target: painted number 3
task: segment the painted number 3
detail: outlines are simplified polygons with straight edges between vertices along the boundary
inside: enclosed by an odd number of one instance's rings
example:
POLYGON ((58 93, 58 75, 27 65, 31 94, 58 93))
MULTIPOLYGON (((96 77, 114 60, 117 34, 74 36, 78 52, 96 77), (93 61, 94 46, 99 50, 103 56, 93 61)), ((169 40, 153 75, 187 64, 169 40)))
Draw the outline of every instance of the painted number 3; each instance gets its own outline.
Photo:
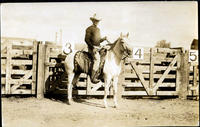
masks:
POLYGON ((143 59, 143 54, 144 56, 143 49, 144 48, 133 48, 133 58, 136 59, 143 59))
POLYGON ((72 52, 71 44, 70 43, 66 43, 66 44, 63 51, 65 54, 68 54, 72 52))

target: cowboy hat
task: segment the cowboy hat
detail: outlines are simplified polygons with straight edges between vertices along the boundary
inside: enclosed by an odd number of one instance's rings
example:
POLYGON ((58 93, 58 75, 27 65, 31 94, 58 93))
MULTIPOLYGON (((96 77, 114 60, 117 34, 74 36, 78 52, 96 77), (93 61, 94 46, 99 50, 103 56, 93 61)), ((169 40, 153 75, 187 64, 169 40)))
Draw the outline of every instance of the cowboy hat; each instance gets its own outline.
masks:
POLYGON ((96 16, 96 12, 93 16, 94 17, 90 17, 90 20, 93 21, 100 21, 101 19, 100 18, 96 16))

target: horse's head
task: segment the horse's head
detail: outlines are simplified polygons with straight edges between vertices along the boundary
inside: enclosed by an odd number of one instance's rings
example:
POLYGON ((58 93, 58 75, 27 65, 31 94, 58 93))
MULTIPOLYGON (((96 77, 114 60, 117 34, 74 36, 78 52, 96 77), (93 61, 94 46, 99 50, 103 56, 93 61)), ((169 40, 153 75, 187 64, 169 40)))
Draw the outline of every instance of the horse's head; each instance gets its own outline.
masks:
POLYGON ((128 43, 129 42, 128 35, 129 37, 129 33, 125 34, 127 35, 122 35, 122 34, 121 32, 119 39, 118 40, 120 53, 124 55, 124 58, 128 57, 132 55, 132 49, 128 43))

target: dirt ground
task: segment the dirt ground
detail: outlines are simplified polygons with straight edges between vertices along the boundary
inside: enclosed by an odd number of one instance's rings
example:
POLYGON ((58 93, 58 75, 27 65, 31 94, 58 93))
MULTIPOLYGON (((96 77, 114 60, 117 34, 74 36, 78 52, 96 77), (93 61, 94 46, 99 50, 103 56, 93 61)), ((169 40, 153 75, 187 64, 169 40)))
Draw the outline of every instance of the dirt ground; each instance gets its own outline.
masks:
POLYGON ((66 97, 62 96, 63 97, 49 98, 39 99, 32 97, 21 98, 17 97, 2 97, 2 106, 3 126, 6 127, 121 127, 144 126, 184 126, 199 125, 199 102, 192 100, 170 99, 124 99, 120 100, 118 109, 113 108, 113 99, 108 99, 109 108, 103 108, 103 100, 95 98, 82 98, 75 101, 73 105, 68 105, 66 97))

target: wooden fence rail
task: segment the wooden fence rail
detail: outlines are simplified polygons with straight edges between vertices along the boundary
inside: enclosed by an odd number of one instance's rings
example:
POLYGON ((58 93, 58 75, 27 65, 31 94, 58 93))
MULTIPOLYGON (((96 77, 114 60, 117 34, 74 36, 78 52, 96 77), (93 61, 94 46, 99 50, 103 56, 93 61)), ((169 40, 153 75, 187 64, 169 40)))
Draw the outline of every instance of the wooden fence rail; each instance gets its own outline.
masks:
POLYGON ((181 50, 166 49, 156 48, 146 48, 144 51, 144 60, 135 60, 132 58, 128 59, 125 64, 124 73, 124 79, 123 83, 124 89, 123 94, 124 96, 147 95, 153 96, 156 95, 160 96, 165 95, 165 96, 172 95, 178 95, 180 84, 180 78, 181 80, 180 73, 180 62, 181 50))
POLYGON ((37 58, 37 42, 34 40, 29 40, 17 38, 3 38, 1 44, 1 90, 2 94, 33 94, 33 96, 36 92, 36 78, 37 58))
MULTIPOLYGON (((199 65, 188 61, 188 51, 183 50, 183 48, 172 49, 166 48, 144 48, 144 58, 138 60, 131 58, 127 59, 122 65, 122 70, 119 81, 119 96, 178 96, 181 98, 186 98, 189 96, 199 98, 199 65)), ((64 71, 62 64, 58 67, 57 61, 59 53, 62 57, 62 46, 47 42, 44 45, 42 42, 38 42, 34 40, 19 39, 13 38, 14 39, 4 38, 1 44, 1 88, 2 94, 28 94, 37 95, 38 98, 43 98, 46 93, 67 93, 66 84, 67 80, 67 76, 64 71)), ((92 84, 86 74, 81 74, 74 94, 83 95, 104 95, 104 83, 92 84)), ((110 89, 110 95, 112 95, 112 86, 110 89)))
MULTIPOLYGON (((198 84, 198 78, 196 85, 194 82, 193 85, 195 88, 189 85, 186 79, 190 78, 187 75, 188 72, 185 67, 189 67, 190 65, 187 60, 189 55, 181 48, 174 49, 158 48, 144 48, 144 60, 134 60, 133 58, 129 58, 123 65, 122 72, 120 76, 120 80, 119 87, 122 88, 119 92, 121 95, 119 96, 178 96, 185 99, 189 95, 194 96, 198 96, 197 92, 193 92, 193 94, 188 94, 188 91, 192 91, 197 90, 198 84)), ((56 59, 60 53, 62 54, 61 46, 56 46, 48 43, 45 46, 45 54, 42 58, 44 62, 44 75, 45 79, 43 85, 41 86, 45 86, 44 93, 46 93, 54 91, 54 93, 63 93, 60 91, 64 91, 64 93, 67 93, 66 88, 66 80, 67 76, 66 76, 62 67, 56 67, 56 59)), ((92 84, 86 74, 81 74, 79 80, 77 84, 77 89, 75 93, 79 95, 104 95, 104 88, 103 83, 92 84)), ((112 86, 110 89, 110 95, 112 95, 112 86)))
MULTIPOLYGON (((199 99, 199 66, 198 62, 189 62, 187 66, 186 67, 188 68, 184 68, 188 71, 187 74, 187 83, 188 85, 187 90, 187 94, 189 97, 196 98, 198 101, 199 99)), ((188 52, 190 51, 186 51, 186 55, 188 56, 188 52)))

